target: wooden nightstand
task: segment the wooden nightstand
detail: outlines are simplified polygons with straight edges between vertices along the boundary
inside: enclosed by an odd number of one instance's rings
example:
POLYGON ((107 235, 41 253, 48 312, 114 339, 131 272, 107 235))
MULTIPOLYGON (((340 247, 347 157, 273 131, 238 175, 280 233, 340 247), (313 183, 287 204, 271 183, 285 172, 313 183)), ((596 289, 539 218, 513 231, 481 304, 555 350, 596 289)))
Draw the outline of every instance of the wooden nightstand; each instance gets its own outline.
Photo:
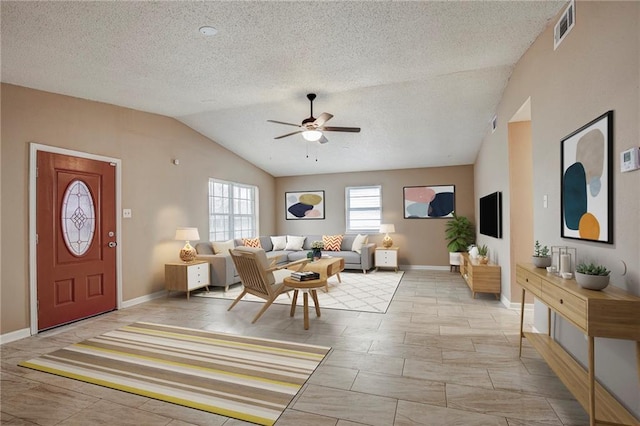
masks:
POLYGON ((165 286, 168 296, 171 290, 183 291, 187 293, 187 299, 189 299, 190 291, 204 287, 208 292, 209 278, 209 262, 196 261, 187 263, 183 262, 169 263, 165 265, 165 286))
POLYGON ((398 269, 398 247, 392 247, 388 248, 375 248, 375 262, 376 270, 379 268, 393 268, 397 273, 398 269))

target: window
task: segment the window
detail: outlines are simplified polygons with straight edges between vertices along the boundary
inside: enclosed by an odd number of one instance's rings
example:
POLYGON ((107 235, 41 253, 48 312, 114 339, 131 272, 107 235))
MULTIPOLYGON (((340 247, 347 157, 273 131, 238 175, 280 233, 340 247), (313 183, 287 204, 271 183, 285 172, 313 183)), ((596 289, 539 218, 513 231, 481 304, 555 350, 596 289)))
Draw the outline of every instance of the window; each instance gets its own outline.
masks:
POLYGON ((378 232, 381 224, 381 186, 376 186, 346 187, 346 233, 367 233, 378 232))
POLYGON ((214 179, 209 179, 209 241, 224 241, 236 238, 250 238, 259 236, 258 221, 258 190, 256 186, 230 182, 214 179))

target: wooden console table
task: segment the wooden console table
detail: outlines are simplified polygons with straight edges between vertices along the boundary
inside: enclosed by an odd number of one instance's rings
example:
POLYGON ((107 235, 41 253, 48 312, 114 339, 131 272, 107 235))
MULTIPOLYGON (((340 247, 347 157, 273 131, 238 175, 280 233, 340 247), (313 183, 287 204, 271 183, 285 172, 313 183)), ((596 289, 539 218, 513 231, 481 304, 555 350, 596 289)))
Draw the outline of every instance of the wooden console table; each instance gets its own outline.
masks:
POLYGON ((522 338, 526 337, 531 344, 541 355, 550 367, 589 414, 591 426, 598 424, 638 425, 640 422, 595 380, 594 337, 602 337, 637 341, 637 357, 640 357, 640 297, 633 296, 614 286, 610 285, 601 291, 594 291, 581 288, 573 279, 565 280, 531 264, 518 264, 516 268, 516 282, 522 286, 520 329, 520 356, 522 349, 522 338), (551 309, 571 323, 588 336, 588 366, 587 371, 551 337, 551 309), (527 290, 548 307, 548 329, 546 334, 523 332, 524 301, 527 290))
POLYGON ((471 259, 468 253, 464 252, 460 254, 460 273, 472 292, 473 299, 477 292, 484 293, 491 293, 495 294, 496 299, 499 299, 501 288, 501 267, 492 263, 484 264, 480 264, 477 259, 471 259))

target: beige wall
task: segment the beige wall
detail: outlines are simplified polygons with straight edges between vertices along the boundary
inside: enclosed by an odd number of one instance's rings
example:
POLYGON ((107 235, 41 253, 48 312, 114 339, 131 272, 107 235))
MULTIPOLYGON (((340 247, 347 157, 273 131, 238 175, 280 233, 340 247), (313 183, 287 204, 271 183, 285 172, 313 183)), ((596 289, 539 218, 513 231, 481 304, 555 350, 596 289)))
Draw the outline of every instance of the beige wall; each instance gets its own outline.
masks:
MULTIPOLYGON (((534 238, 547 245, 567 245, 577 248, 578 260, 596 259, 613 270, 611 284, 640 296, 640 196, 640 171, 619 173, 619 155, 621 151, 640 144, 640 30, 640 2, 587 2, 579 1, 576 5, 576 25, 557 50, 553 51, 553 21, 520 60, 511 77, 497 110, 499 126, 495 133, 486 136, 475 165, 476 193, 481 193, 501 189, 505 191, 505 207, 511 205, 508 187, 501 185, 509 179, 508 158, 507 122, 530 95, 531 103, 533 162, 533 220, 534 238), (560 239, 560 139, 609 110, 614 110, 614 153, 613 157, 614 179, 614 245, 560 239), (549 208, 543 208, 542 200, 545 193, 549 198, 549 208), (629 269, 623 277, 623 260, 629 269)), ((609 339, 596 339, 596 376, 628 407, 640 417, 640 391, 634 342, 609 339)), ((556 338, 586 365, 586 343, 583 336, 570 324, 559 319, 554 328, 556 338)), ((510 228, 505 227, 505 240, 496 245, 504 269, 509 263, 509 248, 510 228)), ((535 308, 536 328, 546 329, 546 310, 538 304, 535 308)), ((510 277, 510 271, 503 271, 503 280, 510 277)))
MULTIPOLYGON (((531 128, 531 121, 508 123, 509 171, 510 195, 511 203, 509 207, 510 211, 510 245, 511 267, 509 287, 510 300, 516 300, 522 289, 516 282, 515 271, 515 263, 520 262, 530 262, 534 243, 533 234, 533 174, 531 128)), ((526 303, 532 303, 533 297, 528 293, 526 303)))
MULTIPOLYGON (((28 209, 29 141, 37 143, 122 159, 122 207, 132 209, 133 217, 122 221, 123 297, 125 301, 163 290, 163 263, 178 260, 177 255, 183 243, 173 240, 176 226, 198 226, 202 240, 208 239, 208 224, 207 185, 209 176, 258 185, 262 200, 273 200, 275 183, 273 177, 175 120, 166 117, 100 103, 2 84, 1 103, 2 216, 1 327, 1 334, 29 327, 28 209), (180 160, 180 166, 171 164, 174 157, 180 160)), ((274 211, 270 202, 261 203, 260 218, 261 231, 268 234, 275 231, 274 211)))
MULTIPOLYGON (((173 240, 176 226, 198 226, 202 240, 208 239, 207 180, 211 177, 258 185, 260 190, 260 234, 343 233, 345 228, 344 202, 345 186, 379 184, 383 187, 383 221, 395 224, 394 243, 401 247, 400 264, 416 266, 448 266, 448 256, 443 236, 446 220, 403 220, 402 186, 454 184, 456 188, 456 208, 459 213, 472 218, 474 214, 473 166, 467 166, 294 177, 276 179, 174 119, 110 105, 10 85, 2 84, 1 100, 2 142, 0 156, 2 162, 1 179, 2 202, 1 207, 2 262, 0 290, 1 324, 0 335, 29 328, 29 246, 28 213, 29 142, 121 159, 122 163, 122 207, 132 209, 132 219, 122 219, 123 301, 144 297, 163 289, 164 262, 175 261, 182 243, 173 240), (284 219, 284 191, 324 189, 326 199, 326 221, 288 221, 284 219), (181 160, 178 166, 172 163, 173 158, 181 160)), ((371 240, 380 244, 382 235, 372 235, 371 240)))
MULTIPOLYGON (((474 195, 473 166, 464 166, 334 174, 276 178, 276 212, 277 232, 281 234, 336 234, 345 232, 345 187, 350 186, 381 185, 383 201, 382 212, 382 223, 394 223, 396 232, 391 235, 395 245, 400 247, 399 256, 399 264, 415 267, 426 266, 449 266, 449 261, 444 234, 446 219, 403 219, 403 186, 455 184, 455 200, 457 214, 474 218, 474 195), (285 219, 285 209, 284 192, 303 190, 325 190, 325 220, 311 220, 301 221, 285 219)), ((370 236, 370 241, 381 245, 383 235, 375 234, 370 236)))

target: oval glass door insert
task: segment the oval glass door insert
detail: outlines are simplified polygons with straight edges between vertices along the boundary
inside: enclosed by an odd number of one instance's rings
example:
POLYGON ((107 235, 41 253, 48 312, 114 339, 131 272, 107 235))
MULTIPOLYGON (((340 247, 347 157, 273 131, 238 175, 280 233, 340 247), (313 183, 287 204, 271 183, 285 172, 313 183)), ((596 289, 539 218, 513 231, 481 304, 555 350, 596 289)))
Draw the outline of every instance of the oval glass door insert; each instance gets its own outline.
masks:
POLYGON ((76 256, 82 256, 87 252, 91 245, 95 230, 95 215, 94 202, 88 187, 85 183, 79 180, 75 180, 70 183, 65 191, 62 202, 61 221, 63 236, 66 245, 70 252, 76 256))

